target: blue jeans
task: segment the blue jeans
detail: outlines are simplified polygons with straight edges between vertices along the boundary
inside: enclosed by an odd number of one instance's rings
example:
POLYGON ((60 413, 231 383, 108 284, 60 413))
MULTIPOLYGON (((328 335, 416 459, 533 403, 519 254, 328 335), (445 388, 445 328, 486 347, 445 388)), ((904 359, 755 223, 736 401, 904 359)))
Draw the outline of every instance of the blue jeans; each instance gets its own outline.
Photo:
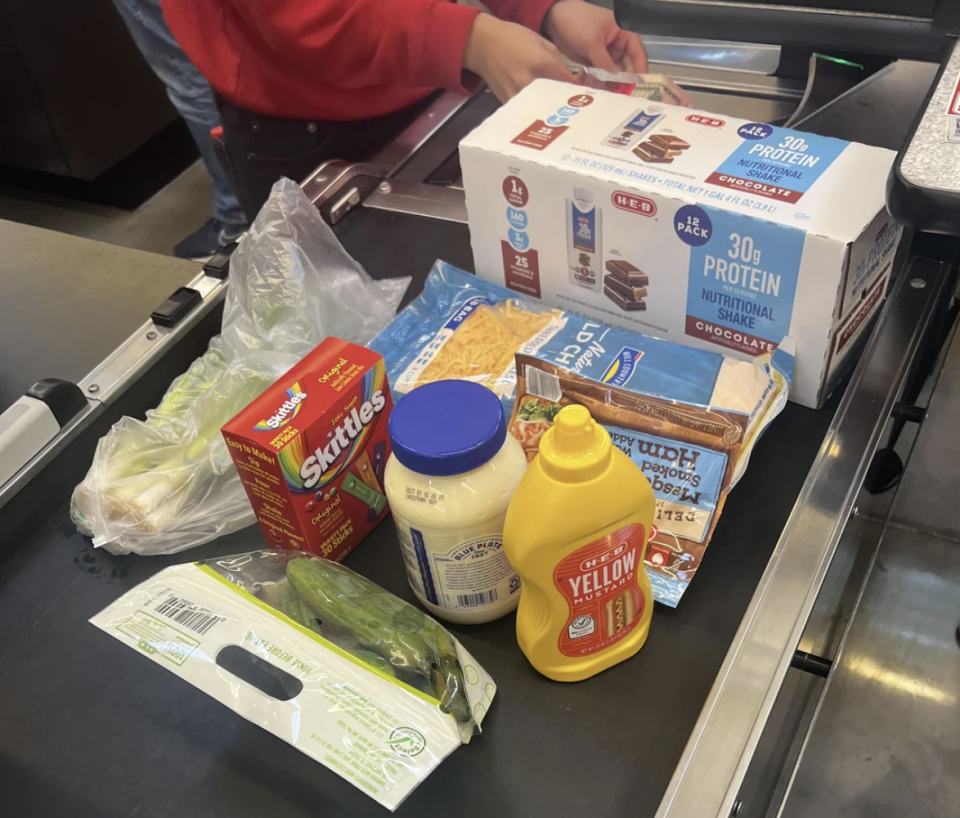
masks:
POLYGON ((220 118, 211 88, 177 43, 164 20, 159 0, 113 0, 136 44, 154 73, 164 84, 169 98, 187 124, 200 151, 202 159, 212 179, 214 195, 214 218, 228 225, 244 225, 247 219, 219 160, 216 155, 210 131, 220 124, 220 118))

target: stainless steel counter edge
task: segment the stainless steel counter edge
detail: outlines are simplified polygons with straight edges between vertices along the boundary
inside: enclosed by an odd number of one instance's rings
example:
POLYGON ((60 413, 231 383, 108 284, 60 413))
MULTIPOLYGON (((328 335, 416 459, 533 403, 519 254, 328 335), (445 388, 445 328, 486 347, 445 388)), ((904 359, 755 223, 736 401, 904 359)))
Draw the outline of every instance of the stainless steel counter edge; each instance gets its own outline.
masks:
POLYGON ((464 224, 468 224, 468 217, 465 201, 465 191, 461 188, 445 187, 401 180, 392 180, 384 183, 364 201, 364 207, 464 224))
POLYGON ((942 289, 946 266, 926 259, 914 259, 898 279, 856 369, 824 442, 737 632, 656 814, 658 818, 728 818, 740 787, 796 649, 885 424, 942 289))
POLYGON ((209 277, 201 272, 186 285, 200 292, 203 302, 193 310, 174 328, 159 327, 148 320, 78 384, 88 400, 86 408, 70 420, 52 440, 25 466, 0 488, 0 508, 4 507, 41 470, 118 398, 149 368, 210 312, 225 297, 227 281, 209 277))
POLYGON ((380 152, 371 162, 385 170, 388 177, 393 177, 410 159, 423 146, 449 121, 482 90, 483 85, 475 84, 467 96, 449 90, 442 94, 412 123, 395 139, 380 152))

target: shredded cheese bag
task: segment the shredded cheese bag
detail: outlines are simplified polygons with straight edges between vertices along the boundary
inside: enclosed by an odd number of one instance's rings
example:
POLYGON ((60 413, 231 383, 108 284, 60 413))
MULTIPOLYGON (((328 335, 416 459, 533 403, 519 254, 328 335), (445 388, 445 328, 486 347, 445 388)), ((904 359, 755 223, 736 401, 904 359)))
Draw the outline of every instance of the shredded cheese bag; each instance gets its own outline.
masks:
POLYGON ((463 379, 481 383, 496 393, 510 410, 516 385, 515 354, 519 351, 533 352, 561 329, 565 322, 563 314, 521 298, 438 260, 429 276, 423 294, 401 313, 369 346, 385 356, 392 391, 404 394, 426 383, 447 379, 463 379))

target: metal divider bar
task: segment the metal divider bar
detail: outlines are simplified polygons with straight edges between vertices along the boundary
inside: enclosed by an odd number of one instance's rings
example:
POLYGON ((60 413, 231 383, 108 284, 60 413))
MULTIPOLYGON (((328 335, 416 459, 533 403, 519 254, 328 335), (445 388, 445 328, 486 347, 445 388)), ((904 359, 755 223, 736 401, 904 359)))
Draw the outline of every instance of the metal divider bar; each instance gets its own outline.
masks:
POLYGON ((228 279, 214 278, 201 273, 186 285, 200 293, 203 302, 172 329, 158 326, 151 321, 146 322, 119 346, 78 384, 88 398, 109 406, 150 366, 166 353, 175 343, 206 316, 214 306, 225 297, 228 279))
POLYGON ((412 123, 374 158, 371 163, 384 169, 388 177, 393 177, 427 141, 480 91, 483 86, 477 85, 468 97, 448 90, 443 93, 412 123))
POLYGON ((728 818, 812 609, 884 427, 941 293, 948 265, 933 260, 914 258, 897 280, 871 336, 786 525, 737 632, 656 814, 658 818, 728 818))
POLYGON ((337 224, 350 210, 359 205, 380 184, 389 191, 389 183, 380 181, 392 177, 409 162, 420 149, 441 130, 443 126, 473 98, 477 92, 467 96, 447 91, 442 94, 395 139, 369 162, 349 162, 333 158, 324 162, 299 183, 305 194, 331 224, 337 224))

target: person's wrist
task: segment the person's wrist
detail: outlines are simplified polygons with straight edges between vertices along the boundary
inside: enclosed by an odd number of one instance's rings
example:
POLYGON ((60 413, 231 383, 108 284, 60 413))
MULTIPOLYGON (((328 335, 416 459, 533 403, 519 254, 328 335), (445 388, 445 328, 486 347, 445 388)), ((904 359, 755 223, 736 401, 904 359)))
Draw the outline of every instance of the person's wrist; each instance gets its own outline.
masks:
POLYGON ((485 13, 481 13, 476 16, 464 51, 463 68, 475 74, 482 75, 485 62, 485 56, 492 38, 495 37, 496 28, 499 21, 494 17, 485 13))
POLYGON ((541 27, 541 32, 543 36, 552 41, 554 40, 556 34, 554 20, 554 14, 559 7, 575 0, 554 0, 553 4, 545 11, 541 27))

